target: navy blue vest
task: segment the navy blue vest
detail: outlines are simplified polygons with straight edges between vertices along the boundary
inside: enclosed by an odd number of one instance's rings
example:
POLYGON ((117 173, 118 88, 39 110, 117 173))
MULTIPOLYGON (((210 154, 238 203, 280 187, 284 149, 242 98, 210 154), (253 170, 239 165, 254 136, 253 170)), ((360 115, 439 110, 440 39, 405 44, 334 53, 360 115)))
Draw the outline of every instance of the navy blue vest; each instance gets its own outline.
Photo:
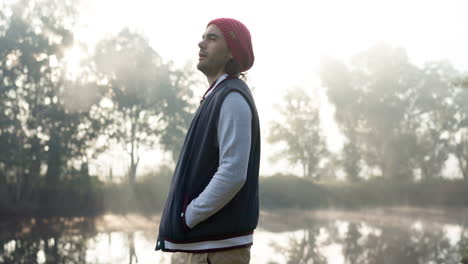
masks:
POLYGON ((250 91, 245 82, 239 79, 227 79, 220 83, 214 90, 200 105, 193 119, 184 142, 172 180, 170 189, 160 224, 159 235, 156 250, 171 251, 164 248, 164 240, 176 243, 187 243, 222 239, 240 236, 252 233, 258 224, 259 210, 258 183, 260 156, 260 132, 258 115, 254 101, 250 91), (197 225, 192 229, 187 228, 181 213, 185 211, 186 206, 204 190, 217 170, 219 163, 219 151, 217 139, 217 129, 221 106, 227 95, 232 92, 238 92, 245 98, 249 105, 252 113, 252 127, 251 146, 246 183, 228 204, 215 214, 197 225))

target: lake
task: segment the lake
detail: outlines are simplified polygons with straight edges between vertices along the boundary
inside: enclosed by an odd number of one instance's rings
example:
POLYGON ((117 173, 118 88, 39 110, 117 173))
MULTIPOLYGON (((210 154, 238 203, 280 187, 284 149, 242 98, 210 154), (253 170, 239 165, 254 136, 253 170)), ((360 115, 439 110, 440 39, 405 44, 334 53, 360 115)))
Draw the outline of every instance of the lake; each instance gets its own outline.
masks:
MULTIPOLYGON (((289 263, 293 264, 312 263, 316 264, 325 263, 337 264, 344 263, 381 263, 460 263, 463 254, 468 254, 468 209, 431 209, 398 207, 394 208, 364 209, 358 210, 304 210, 296 209, 269 211, 262 211, 259 225, 254 235, 254 244, 251 251, 251 264, 272 264, 289 263)), ((135 214, 119 215, 108 214, 93 218, 83 217, 25 218, 0 218, 0 263, 137 263, 141 264, 150 263, 173 264, 184 263, 185 255, 155 252, 154 248, 157 235, 159 216, 146 216, 135 214)))

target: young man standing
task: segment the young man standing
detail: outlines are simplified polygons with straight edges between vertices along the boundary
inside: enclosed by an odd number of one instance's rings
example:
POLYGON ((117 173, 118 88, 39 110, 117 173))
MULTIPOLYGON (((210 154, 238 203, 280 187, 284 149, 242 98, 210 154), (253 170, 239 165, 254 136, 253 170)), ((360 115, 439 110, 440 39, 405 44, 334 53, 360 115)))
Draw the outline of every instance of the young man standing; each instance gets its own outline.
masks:
POLYGON ((233 19, 221 18, 210 21, 199 45, 200 50, 197 68, 206 76, 210 86, 206 92, 188 130, 173 177, 169 193, 161 220, 156 249, 171 252, 189 252, 189 263, 234 264, 250 263, 250 247, 253 242, 253 232, 257 225, 259 214, 258 185, 258 177, 260 157, 260 132, 258 116, 253 97, 245 82, 238 77, 253 66, 254 58, 250 33, 243 23, 233 19))

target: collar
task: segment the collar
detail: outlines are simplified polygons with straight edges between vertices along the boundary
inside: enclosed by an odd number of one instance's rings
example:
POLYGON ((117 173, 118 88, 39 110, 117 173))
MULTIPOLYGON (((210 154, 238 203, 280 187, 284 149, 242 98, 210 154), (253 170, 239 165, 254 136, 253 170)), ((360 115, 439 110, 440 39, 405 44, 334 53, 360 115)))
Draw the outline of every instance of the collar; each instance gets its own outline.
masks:
POLYGON ((228 78, 228 76, 227 74, 223 74, 214 82, 213 83, 208 89, 202 97, 202 99, 200 100, 200 104, 221 82, 228 78))
POLYGON ((202 100, 206 98, 209 94, 211 94, 214 90, 219 84, 220 83, 228 77, 227 73, 222 75, 213 83, 215 84, 212 84, 208 90, 207 90, 202 98, 202 100))

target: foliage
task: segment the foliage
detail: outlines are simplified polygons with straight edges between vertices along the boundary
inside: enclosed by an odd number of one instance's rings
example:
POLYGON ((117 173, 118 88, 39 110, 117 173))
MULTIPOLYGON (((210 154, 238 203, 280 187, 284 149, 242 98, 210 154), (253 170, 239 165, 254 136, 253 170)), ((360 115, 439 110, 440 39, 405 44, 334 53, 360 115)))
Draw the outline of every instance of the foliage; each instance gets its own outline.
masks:
POLYGON ((316 184, 306 179, 291 175, 276 174, 269 177, 260 177, 260 199, 262 208, 311 208, 320 207, 328 205, 328 195, 325 189, 316 184))
POLYGON ((75 204, 86 207, 91 211, 101 211, 98 181, 90 175, 89 168, 91 161, 104 151, 115 141, 121 141, 134 147, 131 170, 134 180, 138 161, 138 147, 142 144, 153 146, 156 141, 161 144, 161 151, 171 151, 175 157, 181 147, 184 133, 187 127, 192 105, 188 103, 191 93, 188 87, 191 83, 188 72, 172 69, 172 65, 164 63, 142 36, 124 30, 117 38, 102 41, 97 48, 97 55, 93 57, 84 51, 79 69, 72 77, 68 69, 67 53, 73 48, 87 49, 75 39, 73 32, 77 13, 77 2, 53 0, 19 0, 8 4, 0 3, 0 22, 0 149, 0 207, 3 212, 22 212, 26 207, 33 211, 40 207, 52 210, 59 208, 71 209, 75 204), (88 204, 88 198, 97 204, 88 204), (69 207, 64 207, 65 200, 69 207))
POLYGON ((321 77, 323 85, 327 88, 329 97, 336 109, 335 118, 342 132, 347 138, 343 154, 344 168, 350 178, 363 174, 363 171, 377 171, 384 177, 395 177, 401 180, 415 179, 418 171, 422 178, 438 178, 452 151, 449 140, 450 136, 461 132, 457 126, 462 121, 459 117, 465 111, 458 108, 463 105, 457 101, 459 93, 451 81, 459 75, 450 64, 445 62, 429 63, 422 68, 411 64, 404 50, 379 44, 355 56, 348 65, 332 59, 323 60, 321 77))
POLYGON ((454 180, 436 179, 413 182, 405 181, 396 181, 380 177, 371 179, 367 181, 361 181, 353 183, 342 181, 331 182, 316 184, 308 180, 292 175, 274 175, 267 177, 261 177, 260 186, 260 196, 262 207, 267 209, 288 208, 321 208, 326 207, 349 208, 381 207, 392 206, 439 207, 464 207, 468 202, 465 193, 464 185, 460 179, 454 180))
POLYGON ((140 158, 140 148, 145 147, 153 147, 159 141, 166 149, 171 151, 176 156, 182 144, 181 141, 188 125, 191 107, 187 100, 191 95, 188 89, 188 78, 183 72, 172 70, 170 64, 163 63, 162 59, 152 48, 143 36, 123 29, 117 36, 102 41, 96 46, 95 60, 97 69, 110 91, 109 96, 113 103, 112 114, 108 117, 113 121, 107 135, 112 139, 123 144, 129 155, 130 160, 129 177, 130 183, 134 183, 140 158))
POLYGON ((450 112, 445 116, 450 122, 450 128, 449 141, 451 152, 455 157, 458 163, 460 171, 461 171, 464 178, 466 186, 468 187, 468 91, 466 83, 462 83, 464 87, 463 86, 456 89, 456 95, 453 99, 453 103, 451 105, 450 112))
POLYGON ((104 190, 104 199, 103 204, 106 211, 117 213, 121 213, 134 212, 148 214, 160 212, 164 207, 167 196, 169 190, 172 173, 171 169, 163 166, 159 170, 140 177, 133 186, 124 183, 122 184, 106 184, 104 190))
POLYGON ((37 188, 37 199, 33 201, 14 206, 7 204, 0 203, 0 216, 30 215, 45 216, 77 216, 98 215, 106 212, 119 213, 127 213, 131 212, 148 214, 152 214, 160 212, 164 206, 169 188, 172 174, 172 169, 164 166, 157 171, 142 176, 133 186, 126 183, 105 183, 99 180, 95 177, 74 177, 61 181, 61 186, 52 186, 45 184, 44 180, 37 188))
POLYGON ((464 189, 461 180, 446 180, 438 179, 426 181, 414 182, 397 182, 381 178, 377 178, 371 180, 353 184, 337 184, 327 185, 327 190, 334 195, 331 199, 336 207, 348 207, 352 208, 367 207, 392 206, 444 207, 445 206, 450 207, 463 206, 467 202, 463 195, 464 189))
POLYGON ((286 143, 285 148, 273 157, 273 160, 278 159, 277 157, 285 157, 293 164, 299 163, 303 170, 303 176, 310 178, 317 178, 321 177, 318 173, 319 165, 327 154, 326 144, 323 136, 321 132, 318 106, 307 93, 303 90, 296 88, 288 91, 285 96, 284 101, 284 106, 279 107, 279 113, 285 122, 275 121, 272 122, 268 139, 269 143, 278 143, 282 142, 286 143))
POLYGON ((272 241, 273 246, 286 257, 285 263, 336 263, 332 260, 341 259, 343 263, 355 264, 362 263, 460 263, 460 255, 457 249, 464 244, 450 239, 442 225, 414 219, 410 219, 409 223, 422 223, 423 228, 415 228, 407 223, 404 216, 398 215, 398 220, 389 221, 396 215, 383 213, 383 214, 367 216, 365 222, 361 219, 347 219, 343 217, 320 219, 320 216, 307 219, 299 230, 291 229, 294 233, 287 243, 280 241, 272 241), (326 254, 330 247, 340 248, 332 254, 326 254), (329 258, 324 258, 325 254, 329 258), (340 258, 330 258, 330 256, 340 258))
POLYGON ((91 84, 83 82, 72 82, 66 79, 65 63, 64 58, 65 52, 74 42, 71 28, 75 13, 74 6, 70 6, 68 2, 51 0, 47 1, 19 1, 2 10, 1 20, 4 29, 0 34, 0 71, 2 78, 0 85, 0 143, 2 150, 0 157, 0 186, 2 199, 13 203, 32 200, 38 197, 37 189, 44 171, 47 186, 57 186, 71 170, 82 169, 83 175, 87 175, 88 161, 94 153, 99 152, 93 146, 101 128, 100 120, 94 117, 92 105, 100 99, 98 92, 83 109, 70 108, 70 97, 77 97, 70 90, 93 89, 91 84))

